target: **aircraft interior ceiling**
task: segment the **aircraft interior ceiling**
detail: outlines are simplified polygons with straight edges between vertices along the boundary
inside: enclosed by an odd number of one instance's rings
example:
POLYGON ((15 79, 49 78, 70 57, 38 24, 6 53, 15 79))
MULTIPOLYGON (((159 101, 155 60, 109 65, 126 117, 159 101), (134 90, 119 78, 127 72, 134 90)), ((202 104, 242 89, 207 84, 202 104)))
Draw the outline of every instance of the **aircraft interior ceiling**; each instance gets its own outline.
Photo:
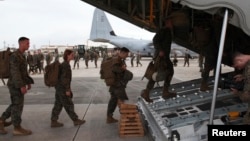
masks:
MULTIPOLYGON (((250 24, 249 20, 247 16, 247 8, 241 9, 237 6, 242 6, 241 2, 239 4, 232 0, 221 0, 217 1, 213 0, 204 1, 190 0, 181 0, 183 1, 175 0, 121 0, 123 1, 111 0, 82 0, 82 1, 94 6, 131 23, 137 26, 145 29, 151 32, 155 32, 164 26, 164 20, 169 17, 172 19, 174 28, 173 31, 174 37, 173 41, 178 44, 198 53, 206 53, 206 47, 212 48, 210 43, 213 43, 214 46, 218 46, 220 38, 222 27, 223 18, 225 9, 228 8, 229 14, 229 21, 224 50, 237 50, 246 54, 250 54, 250 24), (201 2, 207 3, 201 6, 201 2), (233 38, 237 35, 237 39, 233 38), (230 43, 233 39, 234 43, 230 43), (223 8, 223 2, 225 3, 223 8), (215 2, 219 5, 214 4, 215 2)), ((242 0, 244 1, 248 3, 248 0, 242 0)))

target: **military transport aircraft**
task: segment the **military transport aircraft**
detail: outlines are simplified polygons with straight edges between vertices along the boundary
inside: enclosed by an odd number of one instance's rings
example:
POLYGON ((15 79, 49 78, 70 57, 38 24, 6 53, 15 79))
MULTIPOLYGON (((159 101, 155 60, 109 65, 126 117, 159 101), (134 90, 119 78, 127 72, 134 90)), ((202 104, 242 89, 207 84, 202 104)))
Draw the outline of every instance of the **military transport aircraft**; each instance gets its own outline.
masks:
POLYGON ((96 8, 94 12, 92 23, 92 25, 90 35, 90 40, 97 42, 107 42, 117 47, 127 47, 131 52, 136 53, 137 53, 138 50, 142 56, 153 56, 154 52, 154 49, 151 40, 141 40, 132 38, 128 38, 119 36, 116 35, 109 22, 104 12, 105 11, 99 10, 101 9, 96 8))
MULTIPOLYGON (((152 40, 143 40, 125 37, 117 36, 114 31, 110 23, 103 10, 96 8, 93 15, 92 25, 90 35, 90 40, 97 42, 107 42, 117 47, 127 47, 131 52, 135 53, 140 52, 141 56, 148 57, 152 57, 154 54, 154 50, 155 50, 152 43, 152 40)), ((183 47, 176 44, 172 44, 171 49, 171 55, 169 56, 173 56, 175 52, 176 53, 178 58, 179 57, 183 57, 185 53, 186 49, 186 48, 183 47)), ((190 51, 190 55, 194 57, 198 57, 198 54, 192 51, 190 51)))

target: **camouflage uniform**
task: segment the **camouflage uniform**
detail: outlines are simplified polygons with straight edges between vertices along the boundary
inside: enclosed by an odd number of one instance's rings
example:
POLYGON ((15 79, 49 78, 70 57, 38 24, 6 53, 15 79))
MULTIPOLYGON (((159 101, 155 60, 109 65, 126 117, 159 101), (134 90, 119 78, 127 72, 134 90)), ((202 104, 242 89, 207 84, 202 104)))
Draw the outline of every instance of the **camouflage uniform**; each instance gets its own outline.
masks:
POLYGON ((10 76, 8 80, 7 85, 9 89, 11 100, 11 105, 9 105, 5 112, 4 111, 1 117, 2 121, 3 120, 9 119, 7 118, 11 117, 12 124, 16 127, 20 126, 22 121, 21 116, 23 111, 24 101, 24 94, 21 93, 21 87, 23 87, 27 85, 32 84, 34 83, 33 79, 29 76, 27 69, 27 62, 24 55, 18 50, 17 49, 10 57, 10 76))
POLYGON ((245 113, 243 122, 247 124, 250 124, 250 62, 249 60, 245 68, 243 73, 244 81, 244 88, 242 92, 241 90, 238 94, 241 100, 244 102, 248 103, 248 108, 246 114, 245 113))
POLYGON ((76 64, 78 69, 79 69, 79 63, 80 57, 78 52, 76 52, 74 58, 74 67, 73 68, 75 69, 76 64))
MULTIPOLYGON (((205 53, 206 52, 204 56, 205 59, 204 64, 204 69, 202 71, 201 75, 202 79, 200 89, 201 91, 205 91, 211 89, 208 87, 208 83, 209 75, 210 71, 216 69, 216 65, 217 61, 218 52, 216 48, 215 42, 214 41, 210 41, 212 42, 207 46, 204 49, 205 53)), ((215 71, 214 71, 214 75, 215 73, 215 71)))
POLYGON ((48 53, 46 56, 46 65, 49 65, 51 63, 53 56, 52 58, 51 53, 48 53))
POLYGON ((200 54, 198 59, 200 70, 200 72, 202 72, 204 67, 203 68, 204 56, 201 54, 200 54))
POLYGON ((134 65, 134 60, 135 56, 134 53, 131 52, 131 61, 130 59, 131 63, 131 67, 135 66, 134 65))
POLYGON ((33 56, 29 53, 28 52, 27 58, 28 68, 29 66, 29 71, 28 71, 30 74, 31 70, 34 74, 33 65, 33 56))
POLYGON ((108 57, 108 55, 106 51, 103 52, 103 57, 102 62, 106 60, 108 57))
POLYGON ((53 121, 57 121, 59 117, 60 112, 61 112, 63 107, 68 114, 70 118, 74 121, 78 119, 78 117, 74 110, 74 105, 72 99, 73 98, 66 95, 66 91, 71 91, 71 87, 70 86, 72 78, 72 74, 71 67, 69 63, 69 62, 64 61, 61 65, 60 63, 60 74, 58 79, 58 83, 55 87, 56 91, 55 96, 55 101, 54 106, 52 110, 52 114, 51 119, 53 121))
POLYGON ((55 52, 55 58, 54 62, 59 61, 59 56, 58 52, 55 52))
POLYGON ((90 54, 89 51, 86 51, 85 55, 84 56, 86 68, 88 68, 88 63, 90 58, 90 54))
POLYGON ((38 53, 38 66, 39 72, 40 74, 42 70, 44 73, 44 54, 42 53, 38 53))
POLYGON ((173 65, 176 67, 178 62, 177 55, 178 54, 174 53, 173 65))
MULTIPOLYGON (((174 72, 173 64, 171 60, 169 55, 170 55, 172 40, 172 32, 170 28, 162 28, 164 29, 160 29, 156 34, 153 39, 153 43, 156 50, 155 51, 154 60, 156 63, 160 63, 157 61, 161 61, 164 60, 164 63, 162 64, 166 65, 165 70, 165 76, 163 90, 162 97, 164 98, 168 98, 173 96, 176 94, 168 92, 168 89, 170 85, 174 72), (164 56, 166 57, 158 57, 160 51, 163 51, 165 55, 164 56), (160 59, 157 59, 158 58, 160 59)), ((149 79, 148 83, 147 84, 146 89, 142 91, 141 95, 146 101, 151 102, 152 102, 149 97, 149 91, 154 88, 155 82, 153 79, 149 79)))
POLYGON ((136 63, 138 68, 138 65, 142 66, 141 61, 140 63, 141 57, 141 56, 139 52, 137 52, 136 57, 136 63))
POLYGON ((118 58, 113 65, 112 69, 113 71, 116 75, 115 81, 115 85, 110 86, 109 90, 111 97, 108 104, 107 114, 108 116, 112 116, 114 111, 115 111, 118 101, 118 99, 122 101, 127 100, 128 100, 128 97, 125 90, 127 84, 129 80, 131 80, 133 76, 131 72, 127 70, 123 70, 122 67, 125 63, 119 56, 118 58))
MULTIPOLYGON (((156 62, 155 62, 154 66, 158 66, 157 71, 159 76, 159 73, 161 78, 162 77, 164 77, 159 79, 164 79, 163 93, 164 95, 164 91, 167 92, 170 85, 170 83, 172 79, 173 73, 174 73, 173 70, 169 69, 167 64, 165 63, 167 62, 162 62, 166 60, 165 58, 167 57, 159 57, 158 61, 156 62), (159 71, 163 71, 165 72, 164 74, 160 73, 161 72, 159 71)), ((156 82, 155 80, 151 79, 149 79, 148 84, 147 82, 146 89, 146 90, 148 94, 150 90, 153 89, 156 82)), ((158 75, 157 78, 159 78, 158 75)))
POLYGON ((35 73, 37 73, 38 65, 38 54, 35 52, 34 51, 33 58, 33 66, 35 73))
POLYGON ((186 63, 189 68, 189 61, 190 53, 189 55, 188 51, 185 52, 184 61, 184 68, 186 65, 186 63))
POLYGON ((97 67, 97 63, 99 56, 98 52, 95 52, 94 50, 94 61, 96 69, 97 67))

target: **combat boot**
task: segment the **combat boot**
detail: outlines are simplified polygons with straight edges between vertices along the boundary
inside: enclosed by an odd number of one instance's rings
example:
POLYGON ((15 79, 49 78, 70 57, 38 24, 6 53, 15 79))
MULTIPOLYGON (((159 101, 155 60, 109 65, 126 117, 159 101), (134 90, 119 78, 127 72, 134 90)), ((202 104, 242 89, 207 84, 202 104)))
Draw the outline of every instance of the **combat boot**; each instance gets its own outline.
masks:
POLYGON ((85 120, 84 120, 76 119, 78 120, 74 120, 73 122, 75 126, 84 124, 85 122, 85 120))
POLYGON ((203 81, 202 80, 200 87, 200 91, 206 91, 211 89, 209 88, 207 82, 203 81))
POLYGON ((4 128, 4 120, 0 119, 0 134, 7 134, 7 132, 4 128))
POLYGON ((20 126, 15 126, 13 131, 13 135, 16 136, 20 136, 31 135, 32 133, 32 131, 27 129, 25 129, 20 126))
POLYGON ((114 123, 118 122, 118 120, 113 118, 113 116, 112 115, 108 115, 107 118, 106 123, 110 124, 108 123, 114 123))
POLYGON ((151 101, 149 94, 149 90, 147 89, 145 89, 141 91, 141 97, 145 99, 146 101, 150 103, 154 101, 152 99, 151 101))
POLYGON ((168 88, 165 88, 163 89, 162 98, 167 99, 174 97, 176 97, 176 93, 170 92, 169 93, 168 88))
POLYGON ((51 127, 53 128, 57 127, 61 127, 65 125, 64 124, 59 122, 56 120, 52 120, 51 123, 51 127))

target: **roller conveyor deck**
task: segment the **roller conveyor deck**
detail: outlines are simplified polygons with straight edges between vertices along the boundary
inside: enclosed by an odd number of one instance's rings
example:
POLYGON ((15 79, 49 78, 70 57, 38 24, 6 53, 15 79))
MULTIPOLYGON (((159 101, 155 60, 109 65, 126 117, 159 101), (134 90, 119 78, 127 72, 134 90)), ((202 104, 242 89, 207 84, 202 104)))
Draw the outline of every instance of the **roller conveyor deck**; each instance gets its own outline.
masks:
MULTIPOLYGON (((190 81, 173 84, 170 89, 171 90, 177 93, 177 96, 166 100, 161 97, 162 93, 162 87, 157 87, 150 91, 150 97, 154 101, 151 103, 146 102, 143 98, 139 97, 137 103, 141 113, 152 137, 157 141, 163 141, 161 140, 172 141, 178 140, 183 141, 207 141, 207 126, 209 123, 211 110, 211 103, 213 96, 213 80, 211 76, 209 80, 210 91, 203 92, 199 91, 201 79, 198 79, 190 81)), ((218 88, 214 113, 213 123, 215 124, 226 125, 231 124, 236 125, 241 123, 243 114, 247 108, 247 104, 241 102, 238 97, 235 97, 230 91, 230 89, 224 88, 218 88), (242 114, 236 119, 234 120, 229 120, 228 113, 233 111, 237 111, 242 114)), ((220 81, 224 80, 222 76, 220 81)))

